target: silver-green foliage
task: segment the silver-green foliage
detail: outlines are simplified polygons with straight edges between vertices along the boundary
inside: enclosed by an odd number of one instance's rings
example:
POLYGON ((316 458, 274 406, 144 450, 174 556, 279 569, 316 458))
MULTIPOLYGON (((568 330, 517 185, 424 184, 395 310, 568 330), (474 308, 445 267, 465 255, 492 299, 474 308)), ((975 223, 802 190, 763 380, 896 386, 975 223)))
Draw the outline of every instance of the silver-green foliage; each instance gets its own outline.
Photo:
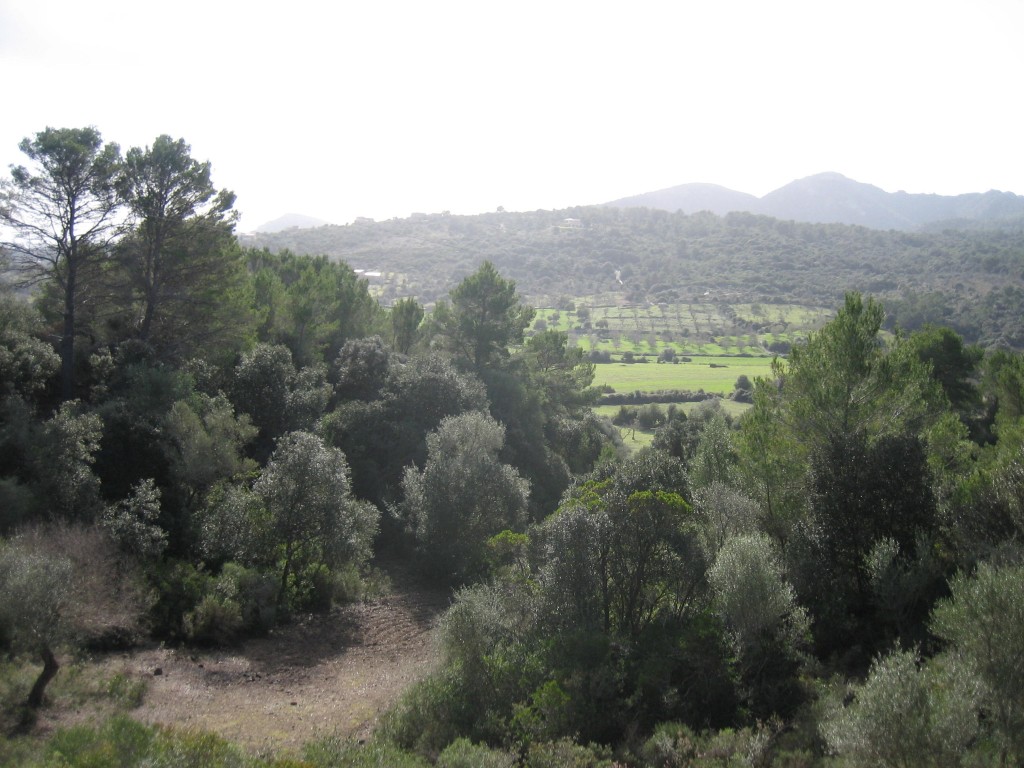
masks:
POLYGON ((758 643, 760 638, 767 636, 783 639, 795 646, 799 646, 809 627, 808 615, 797 603, 795 591, 785 578, 780 558, 770 538, 762 534, 753 533, 734 537, 725 542, 708 574, 708 579, 714 593, 716 609, 732 635, 738 648, 742 650, 758 643))
POLYGON ((27 332, 15 327, 13 322, 4 323, 4 307, 0 303, 0 396, 15 393, 28 397, 42 391, 59 368, 60 360, 49 344, 34 337, 27 332))
POLYGON ((703 580, 704 562, 690 520, 690 507, 679 494, 662 491, 638 491, 625 496, 611 480, 585 483, 572 499, 546 520, 541 531, 545 556, 539 579, 548 623, 567 629, 602 631, 634 639, 657 620, 682 617, 699 601, 703 580))
POLYGON ((898 651, 874 660, 867 681, 854 689, 855 699, 844 708, 836 695, 830 701, 820 726, 820 731, 829 749, 854 766, 909 768, 916 766, 958 766, 977 733, 976 685, 971 676, 951 659, 937 659, 923 665, 915 652, 898 651))
POLYGON ((282 437, 253 489, 266 513, 264 520, 271 545, 277 550, 283 588, 291 577, 301 580, 309 577, 308 570, 322 564, 331 567, 352 563, 361 564, 368 560, 379 519, 379 511, 372 505, 355 499, 350 492, 349 471, 343 452, 325 444, 319 437, 305 432, 292 432, 282 437))
POLYGON ((243 448, 255 437, 257 431, 247 414, 236 415, 230 402, 222 393, 214 397, 198 393, 192 399, 176 401, 164 418, 163 429, 171 475, 180 488, 190 507, 195 507, 216 484, 254 470, 256 464, 242 455, 243 448))
POLYGON ((998 566, 982 563, 973 577, 961 573, 950 582, 951 598, 939 602, 933 612, 930 628, 933 633, 950 644, 950 651, 981 683, 984 708, 993 726, 1004 757, 1012 753, 1018 762, 1024 759, 1024 566, 998 566))
POLYGON ((306 432, 291 432, 280 438, 273 454, 251 490, 242 486, 226 487, 211 496, 201 520, 203 549, 210 556, 233 560, 248 565, 278 568, 281 598, 299 595, 311 589, 319 571, 348 567, 362 568, 370 555, 379 520, 379 510, 371 504, 355 498, 351 493, 349 471, 343 452, 325 444, 321 438, 306 432))
POLYGON ((482 569, 486 558, 486 540, 503 530, 520 528, 525 520, 530 485, 513 468, 501 462, 498 455, 504 443, 504 427, 486 414, 475 411, 444 419, 436 430, 427 436, 428 458, 422 471, 412 467, 407 468, 402 483, 404 498, 400 512, 414 536, 430 569, 441 575, 462 579, 482 569))
POLYGON ((15 649, 34 652, 57 643, 66 631, 65 615, 72 596, 71 588, 73 569, 72 561, 65 556, 39 551, 19 539, 0 543, 0 632, 15 649))
POLYGON ((122 550, 136 555, 142 558, 158 558, 167 546, 167 532, 158 526, 160 510, 160 492, 152 478, 146 478, 133 486, 131 494, 126 498, 107 508, 100 521, 101 525, 122 550))
POLYGON ((602 627, 604 618, 604 581, 599 564, 608 553, 607 543, 610 535, 611 519, 603 508, 574 503, 563 506, 543 523, 543 537, 544 557, 538 579, 543 597, 548 625, 557 628, 596 629, 602 627))
POLYGON ((714 483, 730 485, 734 482, 735 466, 737 457, 729 427, 721 413, 717 413, 705 424, 689 469, 690 485, 695 489, 707 487, 714 483))
POLYGON ((761 512, 757 504, 741 492, 721 483, 714 482, 709 485, 694 490, 694 507, 701 545, 707 560, 713 562, 726 541, 735 536, 755 533, 758 529, 761 512))

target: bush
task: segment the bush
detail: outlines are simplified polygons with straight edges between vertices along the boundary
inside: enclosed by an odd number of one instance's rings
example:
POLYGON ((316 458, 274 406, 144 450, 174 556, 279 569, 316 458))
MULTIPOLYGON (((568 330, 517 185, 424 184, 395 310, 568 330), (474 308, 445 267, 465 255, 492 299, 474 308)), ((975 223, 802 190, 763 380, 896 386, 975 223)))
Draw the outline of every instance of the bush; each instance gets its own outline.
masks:
POLYGON ((143 725, 125 716, 117 716, 98 726, 84 725, 57 731, 46 746, 41 764, 66 768, 130 768, 137 766, 188 768, 245 768, 268 765, 266 761, 245 755, 238 747, 211 733, 143 725))
POLYGON ((241 609, 237 602, 217 595, 210 594, 205 596, 196 608, 184 617, 184 628, 187 639, 191 642, 202 645, 226 646, 235 643, 239 638, 243 625, 243 621, 241 609))
POLYGON ((214 591, 221 597, 238 605, 242 621, 241 628, 245 633, 264 634, 277 623, 277 580, 271 575, 230 562, 225 564, 215 582, 214 591))
POLYGON ((435 764, 439 768, 515 768, 518 764, 518 760, 515 754, 490 748, 482 744, 474 744, 467 739, 463 738, 450 743, 441 753, 435 764))
POLYGON ((213 588, 213 579, 210 574, 186 562, 170 561, 162 565, 156 576, 158 597, 150 612, 152 631, 155 636, 175 640, 182 640, 186 638, 185 617, 192 612, 213 588))
POLYGON ((679 723, 660 723, 655 728, 654 733, 645 741, 639 753, 645 764, 662 768, 683 768, 690 765, 697 754, 698 737, 686 725, 679 723))
POLYGON ((644 430, 653 430, 661 426, 665 423, 665 413, 656 405, 648 404, 640 407, 637 412, 637 422, 640 428, 644 430))
POLYGON ((415 537, 423 565, 434 577, 464 583, 486 572, 488 539, 504 530, 520 528, 525 521, 530 491, 529 482, 521 477, 516 469, 502 461, 501 452, 505 442, 505 427, 484 412, 471 412, 444 419, 435 431, 427 435, 428 457, 421 471, 414 465, 407 468, 402 481, 403 501, 399 509, 400 514, 415 537))
POLYGON ((930 628, 935 635, 950 643, 960 662, 982 686, 983 703, 988 720, 1001 743, 1004 764, 1008 753, 1014 754, 1018 763, 1024 760, 1024 614, 1024 566, 998 567, 983 563, 973 577, 959 575, 950 582, 951 597, 938 603, 933 613, 930 628))
POLYGON ((105 693, 117 704, 128 709, 133 709, 141 706, 148 686, 146 680, 141 678, 136 678, 124 673, 116 673, 105 683, 105 693))
POLYGON ((611 422, 617 426, 629 426, 635 422, 637 415, 637 409, 621 405, 619 410, 613 418, 611 422))
POLYGON ((352 739, 330 737, 307 744, 303 750, 304 765, 310 765, 317 768, 428 768, 428 762, 417 755, 407 752, 392 744, 380 739, 376 739, 364 744, 352 739))
POLYGON ((413 685, 403 696, 399 703, 384 716, 381 726, 381 735, 401 747, 425 754, 436 754, 445 746, 468 732, 481 714, 463 694, 457 674, 448 669, 433 674, 413 685))
POLYGON ((526 768, 612 768, 615 764, 611 758, 610 750, 593 744, 585 746, 577 744, 567 737, 556 741, 531 744, 527 754, 525 764, 526 768))

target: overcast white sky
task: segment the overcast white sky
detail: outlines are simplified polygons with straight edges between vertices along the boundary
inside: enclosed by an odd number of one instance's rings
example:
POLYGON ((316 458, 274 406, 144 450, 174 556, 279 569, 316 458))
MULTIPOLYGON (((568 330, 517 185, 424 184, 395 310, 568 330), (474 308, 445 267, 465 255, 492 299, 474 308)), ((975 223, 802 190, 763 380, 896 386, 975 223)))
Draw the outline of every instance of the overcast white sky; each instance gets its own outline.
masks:
POLYGON ((212 161, 216 185, 236 191, 244 231, 291 211, 342 224, 362 215, 382 219, 422 211, 536 210, 591 204, 689 182, 712 182, 760 196, 796 178, 831 170, 890 191, 954 194, 1000 189, 1024 194, 1024 0, 813 0, 506 2, 291 0, 274 4, 220 0, 0 0, 0 169, 23 161, 16 143, 44 128, 94 125, 124 148, 147 145, 162 132, 190 142, 195 158, 212 161))

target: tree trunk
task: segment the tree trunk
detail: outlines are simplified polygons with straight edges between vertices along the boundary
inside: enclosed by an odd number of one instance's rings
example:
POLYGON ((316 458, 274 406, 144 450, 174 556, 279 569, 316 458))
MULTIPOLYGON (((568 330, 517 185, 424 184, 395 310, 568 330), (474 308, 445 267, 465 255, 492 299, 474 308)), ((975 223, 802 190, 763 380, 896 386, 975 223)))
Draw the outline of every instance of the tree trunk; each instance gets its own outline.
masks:
POLYGON ((60 666, 52 651, 48 645, 44 645, 41 651, 41 655, 44 662, 44 666, 42 671, 33 686, 26 702, 27 707, 31 709, 37 709, 42 705, 44 690, 49 683, 56 675, 60 666))
POLYGON ((60 343, 61 371, 61 396, 63 401, 74 399, 74 366, 75 326, 76 320, 75 313, 77 270, 77 265, 69 261, 65 287, 63 322, 62 336, 60 343))

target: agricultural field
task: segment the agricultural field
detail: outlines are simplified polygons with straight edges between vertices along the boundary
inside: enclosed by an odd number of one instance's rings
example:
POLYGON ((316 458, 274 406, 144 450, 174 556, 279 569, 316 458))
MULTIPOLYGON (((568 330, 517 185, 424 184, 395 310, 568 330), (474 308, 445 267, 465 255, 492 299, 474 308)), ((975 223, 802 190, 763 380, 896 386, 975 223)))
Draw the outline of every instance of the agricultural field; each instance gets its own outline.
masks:
POLYGON ((634 304, 623 302, 621 294, 603 294, 578 298, 562 307, 539 307, 532 328, 537 331, 549 329, 567 332, 574 343, 589 351, 596 350, 619 356, 627 352, 656 358, 668 349, 680 356, 771 356, 773 345, 797 343, 806 339, 808 334, 822 327, 833 316, 833 310, 785 304, 732 304, 712 301, 674 304, 634 304))
POLYGON ((532 330, 558 330, 568 333, 571 342, 591 352, 607 353, 612 363, 597 365, 595 384, 611 386, 616 392, 688 390, 728 395, 740 374, 752 378, 769 375, 772 356, 805 339, 832 318, 833 310, 786 304, 731 304, 714 301, 672 304, 632 304, 623 302, 621 293, 579 297, 558 307, 538 307, 532 330))
POLYGON ((699 391, 727 395, 734 390, 734 385, 739 375, 745 375, 752 380, 756 377, 770 375, 771 357, 731 357, 717 356, 713 357, 693 357, 690 362, 664 363, 621 363, 599 364, 595 366, 595 385, 608 385, 618 393, 676 390, 699 391))

